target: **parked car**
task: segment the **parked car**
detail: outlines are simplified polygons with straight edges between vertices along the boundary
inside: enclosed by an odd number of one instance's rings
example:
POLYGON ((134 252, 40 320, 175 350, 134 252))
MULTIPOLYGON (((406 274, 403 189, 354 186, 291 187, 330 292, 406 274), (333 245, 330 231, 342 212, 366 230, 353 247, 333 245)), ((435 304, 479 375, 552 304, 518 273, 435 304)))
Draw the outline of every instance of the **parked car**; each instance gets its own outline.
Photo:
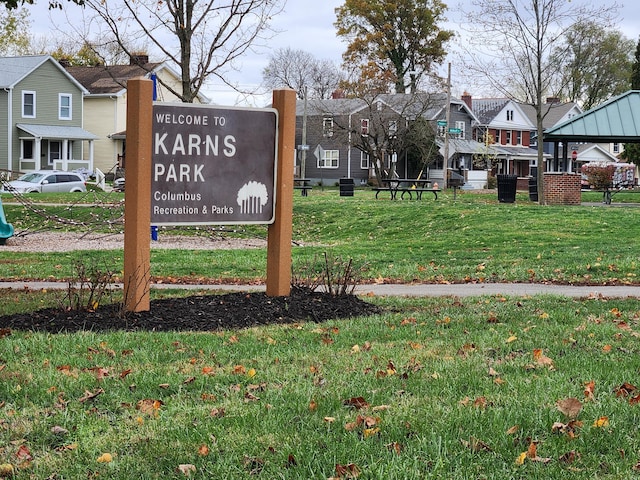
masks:
POLYGON ((81 174, 70 172, 51 170, 40 170, 24 174, 16 180, 3 183, 1 191, 7 193, 41 193, 64 192, 86 192, 86 187, 84 178, 81 174))

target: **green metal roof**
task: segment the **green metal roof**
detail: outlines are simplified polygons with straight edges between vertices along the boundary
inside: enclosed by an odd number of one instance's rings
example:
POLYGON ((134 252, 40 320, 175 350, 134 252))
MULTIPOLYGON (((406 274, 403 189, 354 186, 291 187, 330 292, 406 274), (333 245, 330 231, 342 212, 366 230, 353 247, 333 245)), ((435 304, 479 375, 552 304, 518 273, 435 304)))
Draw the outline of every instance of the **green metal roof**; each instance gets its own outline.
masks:
POLYGON ((598 143, 625 142, 629 143, 640 142, 640 90, 631 90, 621 95, 615 97, 604 103, 570 119, 544 132, 544 141, 582 141, 598 143))

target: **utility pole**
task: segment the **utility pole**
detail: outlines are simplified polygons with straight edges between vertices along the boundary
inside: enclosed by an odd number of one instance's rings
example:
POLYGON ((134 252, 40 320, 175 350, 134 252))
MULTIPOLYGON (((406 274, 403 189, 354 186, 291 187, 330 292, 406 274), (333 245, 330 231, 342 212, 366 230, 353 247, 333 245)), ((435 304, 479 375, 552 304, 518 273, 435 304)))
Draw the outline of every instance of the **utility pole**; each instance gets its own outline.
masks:
POLYGON ((443 190, 447 188, 448 178, 447 179, 448 173, 449 145, 449 125, 451 113, 450 104, 451 106, 451 63, 448 63, 447 89, 446 112, 446 126, 444 134, 444 150, 443 173, 443 183, 442 188, 443 190))

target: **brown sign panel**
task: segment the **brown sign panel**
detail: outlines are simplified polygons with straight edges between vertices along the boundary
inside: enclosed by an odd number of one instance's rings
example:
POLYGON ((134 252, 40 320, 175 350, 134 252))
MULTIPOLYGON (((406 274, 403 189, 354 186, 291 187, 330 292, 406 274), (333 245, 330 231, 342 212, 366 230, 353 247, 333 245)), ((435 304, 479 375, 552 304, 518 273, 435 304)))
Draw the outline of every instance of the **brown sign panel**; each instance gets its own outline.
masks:
POLYGON ((156 225, 268 224, 274 222, 276 183, 277 111, 272 109, 231 108, 190 104, 154 104, 153 109, 152 143, 151 224, 156 225))

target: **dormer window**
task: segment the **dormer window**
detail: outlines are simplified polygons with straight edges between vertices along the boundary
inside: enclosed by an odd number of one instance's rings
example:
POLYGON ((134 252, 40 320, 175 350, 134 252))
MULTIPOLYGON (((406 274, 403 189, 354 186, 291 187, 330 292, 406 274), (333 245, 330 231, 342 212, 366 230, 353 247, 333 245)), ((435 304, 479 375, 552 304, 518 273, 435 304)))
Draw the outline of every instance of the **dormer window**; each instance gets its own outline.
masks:
POLYGON ((509 121, 513 121, 514 113, 514 111, 512 110, 506 110, 506 120, 509 121))
POLYGON ((332 137, 333 135, 333 130, 334 126, 332 117, 324 117, 323 120, 323 136, 326 137, 332 137))
POLYGON ((365 136, 369 134, 369 119, 361 119, 361 135, 365 136))

